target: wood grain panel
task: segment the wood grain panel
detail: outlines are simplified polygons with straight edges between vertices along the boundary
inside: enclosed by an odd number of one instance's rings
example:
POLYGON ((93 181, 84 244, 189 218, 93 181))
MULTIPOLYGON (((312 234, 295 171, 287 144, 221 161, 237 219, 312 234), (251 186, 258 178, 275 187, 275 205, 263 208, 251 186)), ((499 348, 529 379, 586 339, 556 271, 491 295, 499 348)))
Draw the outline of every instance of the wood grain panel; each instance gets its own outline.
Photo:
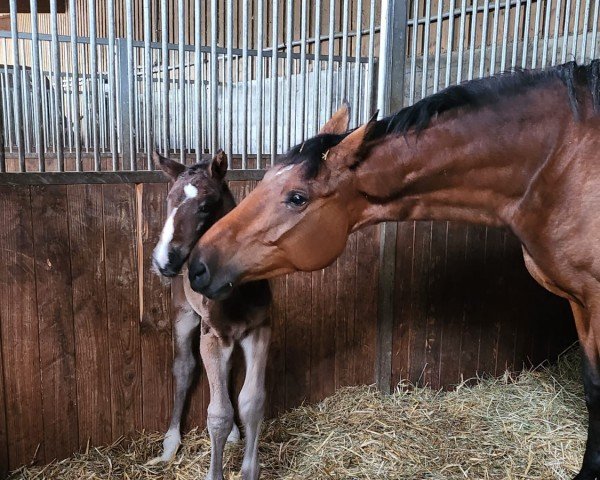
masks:
POLYGON ((3 273, 0 277, 0 310, 2 342, 2 355, 4 379, 6 417, 8 437, 8 453, 11 466, 37 461, 45 461, 44 428, 42 405, 41 378, 39 369, 40 359, 35 279, 34 248, 29 187, 11 187, 1 186, 0 193, 0 269, 3 273))
POLYGON ((88 442, 93 445, 106 444, 112 440, 109 353, 109 333, 107 319, 107 304, 105 270, 103 208, 102 185, 72 185, 68 187, 69 209, 68 214, 73 307, 75 344, 77 388, 77 405, 80 448, 85 448, 88 442))
POLYGON ((66 186, 31 186, 33 235, 35 246, 35 261, 38 314, 40 342, 40 370, 41 368, 45 450, 47 459, 60 458, 69 455, 77 450, 79 445, 78 432, 76 374, 69 235, 68 234, 68 207, 66 186))
POLYGON ((141 273, 142 287, 140 291, 143 297, 140 303, 142 376, 143 424, 145 429, 161 431, 167 427, 170 417, 173 401, 172 378, 173 344, 170 299, 170 290, 152 270, 152 252, 158 240, 166 217, 168 184, 141 184, 136 186, 139 218, 138 223, 138 236, 141 249, 141 273))
POLYGON ((103 186, 104 208, 105 261, 107 293, 107 314, 109 330, 109 340, 112 416, 112 436, 128 434, 142 427, 142 413, 139 304, 136 222, 136 207, 135 186, 127 184, 103 186))

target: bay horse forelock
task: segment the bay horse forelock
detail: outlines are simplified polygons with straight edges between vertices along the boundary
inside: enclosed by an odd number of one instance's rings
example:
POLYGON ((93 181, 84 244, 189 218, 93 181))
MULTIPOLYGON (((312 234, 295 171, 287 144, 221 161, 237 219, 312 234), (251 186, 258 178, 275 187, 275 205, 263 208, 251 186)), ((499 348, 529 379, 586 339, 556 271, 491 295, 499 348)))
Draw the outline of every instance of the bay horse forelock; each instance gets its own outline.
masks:
POLYGON ((474 81, 446 89, 380 121, 373 121, 349 133, 341 125, 339 111, 333 128, 329 123, 321 134, 291 150, 283 165, 276 166, 240 205, 217 223, 198 241, 191 254, 191 262, 201 265, 206 273, 199 291, 213 293, 228 281, 235 284, 297 270, 313 270, 331 263, 342 252, 348 233, 367 225, 390 220, 452 220, 510 228, 521 241, 528 270, 541 285, 571 302, 584 358, 584 383, 589 414, 588 442, 578 480, 600 479, 600 194, 600 59, 581 67, 572 62, 543 72, 520 72, 474 81))

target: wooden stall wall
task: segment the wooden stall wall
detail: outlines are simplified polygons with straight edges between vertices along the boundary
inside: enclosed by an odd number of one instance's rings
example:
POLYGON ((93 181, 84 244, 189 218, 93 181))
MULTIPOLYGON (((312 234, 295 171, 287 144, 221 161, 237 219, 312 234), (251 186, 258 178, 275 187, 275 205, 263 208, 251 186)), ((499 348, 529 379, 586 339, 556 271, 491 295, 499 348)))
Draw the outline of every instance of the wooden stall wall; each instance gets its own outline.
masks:
MULTIPOLYGON (((100 445, 142 429, 165 431, 172 404, 171 368, 173 356, 171 295, 180 293, 180 285, 165 286, 150 270, 150 256, 165 219, 166 184, 107 184, 0 187, 0 470, 13 469, 28 462, 44 463, 90 445, 100 445)), ((519 367, 528 359, 535 361, 554 355, 572 340, 572 321, 563 303, 543 291, 526 274, 517 242, 503 230, 427 222, 398 224, 392 385, 402 378, 436 387, 452 385, 477 373, 499 373, 507 366, 519 367)), ((345 252, 331 267, 315 273, 300 273, 274 280, 273 332, 268 374, 269 414, 323 398, 340 386, 375 383, 380 227, 372 227, 351 235, 345 252)), ((186 426, 204 426, 209 389, 201 372, 190 402, 186 426)), ((230 182, 238 200, 254 187, 254 181, 230 182)))

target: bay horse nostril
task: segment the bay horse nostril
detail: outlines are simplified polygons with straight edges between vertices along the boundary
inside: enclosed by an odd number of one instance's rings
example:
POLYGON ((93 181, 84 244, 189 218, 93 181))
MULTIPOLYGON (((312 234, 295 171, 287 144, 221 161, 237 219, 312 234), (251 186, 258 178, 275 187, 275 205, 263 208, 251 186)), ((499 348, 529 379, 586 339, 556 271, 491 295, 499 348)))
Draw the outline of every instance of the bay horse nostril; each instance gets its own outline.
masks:
POLYGON ((189 278, 190 284, 193 290, 199 292, 210 284, 210 273, 206 264, 202 261, 196 261, 191 264, 189 270, 189 278))

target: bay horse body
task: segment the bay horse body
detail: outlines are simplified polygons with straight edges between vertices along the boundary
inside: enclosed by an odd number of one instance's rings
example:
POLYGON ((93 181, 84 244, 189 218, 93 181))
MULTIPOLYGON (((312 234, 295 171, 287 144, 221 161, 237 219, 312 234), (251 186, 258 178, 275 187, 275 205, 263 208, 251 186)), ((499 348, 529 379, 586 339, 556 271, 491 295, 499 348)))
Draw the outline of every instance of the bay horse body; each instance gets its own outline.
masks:
POLYGON ((507 227, 520 239, 527 269, 543 287, 570 301, 582 350, 585 398, 589 414, 588 440, 578 480, 600 479, 600 59, 581 67, 573 62, 544 71, 519 71, 450 87, 386 118, 372 121, 348 133, 348 110, 343 106, 315 137, 292 149, 282 163, 267 173, 263 181, 238 207, 215 224, 199 241, 189 256, 189 280, 193 289, 213 297, 223 297, 237 284, 300 270, 309 271, 326 267, 342 252, 350 232, 382 221, 427 220, 448 220, 507 227))
POLYGON ((153 255, 154 268, 167 277, 172 277, 183 271, 183 294, 174 295, 173 300, 178 312, 175 324, 177 350, 173 368, 176 385, 172 418, 163 445, 163 454, 148 463, 167 462, 174 458, 181 441, 180 426, 187 395, 191 385, 196 364, 193 348, 195 338, 200 330, 200 352, 210 386, 210 403, 208 407, 207 426, 211 441, 211 460, 207 480, 219 480, 223 478, 222 462, 224 445, 227 439, 239 439, 239 431, 234 422, 234 410, 229 393, 230 361, 234 346, 237 342, 243 351, 246 367, 245 380, 238 399, 238 410, 245 434, 245 453, 242 466, 242 479, 255 480, 259 477, 258 438, 265 405, 265 371, 270 337, 269 310, 271 292, 267 280, 250 282, 233 289, 232 294, 222 301, 211 300, 191 290, 184 265, 191 247, 210 226, 235 206, 235 201, 224 180, 227 167, 227 157, 220 151, 212 162, 202 163, 189 167, 155 154, 155 160, 174 182, 168 196, 168 217, 153 255))

